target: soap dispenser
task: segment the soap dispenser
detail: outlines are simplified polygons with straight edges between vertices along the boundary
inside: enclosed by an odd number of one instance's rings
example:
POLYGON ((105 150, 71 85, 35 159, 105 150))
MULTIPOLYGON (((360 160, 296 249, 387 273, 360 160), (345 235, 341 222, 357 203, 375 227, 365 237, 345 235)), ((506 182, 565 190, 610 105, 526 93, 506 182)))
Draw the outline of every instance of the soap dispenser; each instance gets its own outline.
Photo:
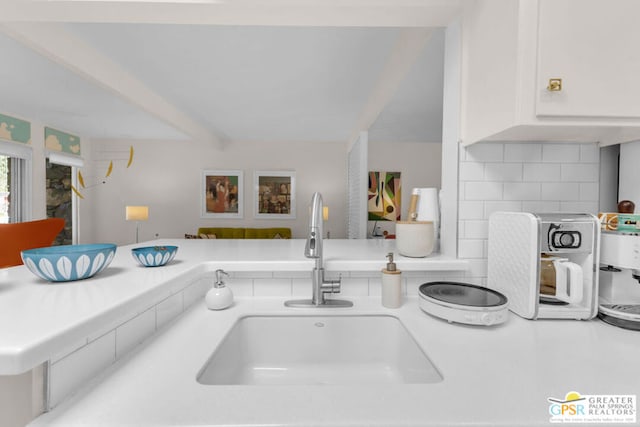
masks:
POLYGON ((225 271, 219 269, 215 271, 216 276, 216 280, 212 289, 205 295, 205 301, 208 308, 212 310, 220 310, 228 308, 233 302, 233 294, 230 288, 226 286, 223 279, 223 275, 229 276, 225 271))
POLYGON ((402 285, 401 272, 396 267, 393 256, 393 253, 387 253, 388 262, 386 268, 382 270, 382 287, 381 291, 382 299, 382 306, 389 308, 399 308, 402 304, 402 285))

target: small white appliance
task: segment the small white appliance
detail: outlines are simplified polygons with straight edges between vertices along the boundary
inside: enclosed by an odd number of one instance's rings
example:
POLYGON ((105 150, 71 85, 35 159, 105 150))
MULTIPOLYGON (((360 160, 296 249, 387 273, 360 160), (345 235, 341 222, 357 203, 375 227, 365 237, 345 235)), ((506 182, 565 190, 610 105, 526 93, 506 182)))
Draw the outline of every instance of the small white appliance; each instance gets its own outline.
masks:
POLYGON ((416 212, 417 212, 417 221, 433 222, 434 232, 434 242, 433 251, 438 252, 439 250, 440 226, 440 191, 436 188, 414 188, 413 191, 419 195, 416 212))
POLYGON ((598 311, 598 275, 600 235, 600 225, 596 216, 585 213, 553 213, 495 212, 489 217, 487 286, 502 293, 508 298, 510 310, 526 319, 569 319, 584 320, 594 318, 598 311), (554 259, 554 285, 557 281, 557 293, 541 288, 541 278, 542 268, 549 265, 549 259, 554 259))
POLYGON ((640 235, 636 233, 608 232, 602 232, 600 264, 599 317, 605 322, 628 329, 640 330, 640 235))
POLYGON ((470 284, 454 282, 430 282, 419 286, 420 308, 427 313, 436 317, 446 320, 451 323, 460 323, 472 325, 487 326, 497 325, 505 322, 508 318, 508 301, 506 297, 497 291, 470 284))

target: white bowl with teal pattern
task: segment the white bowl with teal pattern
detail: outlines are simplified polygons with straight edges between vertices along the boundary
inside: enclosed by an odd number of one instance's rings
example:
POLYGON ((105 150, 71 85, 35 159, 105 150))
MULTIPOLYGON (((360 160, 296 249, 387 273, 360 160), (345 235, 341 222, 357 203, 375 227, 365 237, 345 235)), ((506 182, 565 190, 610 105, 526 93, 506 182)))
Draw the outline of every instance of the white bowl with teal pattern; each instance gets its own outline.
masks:
POLYGON ((69 245, 55 246, 25 250, 21 252, 22 261, 28 269, 39 277, 48 281, 57 282, 72 281, 86 279, 93 276, 106 268, 112 261, 117 248, 116 244, 80 244, 78 245, 69 245))
POLYGON ((176 255, 178 248, 177 246, 151 246, 147 247, 132 248, 132 257, 142 265, 148 267, 152 267, 163 266, 172 260, 176 255))

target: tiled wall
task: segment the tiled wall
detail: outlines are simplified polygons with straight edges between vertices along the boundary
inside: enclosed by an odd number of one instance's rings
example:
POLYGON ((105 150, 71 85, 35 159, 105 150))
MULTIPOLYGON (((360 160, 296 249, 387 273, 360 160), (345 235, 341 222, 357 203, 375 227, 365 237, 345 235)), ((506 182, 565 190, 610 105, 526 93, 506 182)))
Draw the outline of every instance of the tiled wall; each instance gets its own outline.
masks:
MULTIPOLYGON (((311 298, 311 289, 310 272, 238 272, 230 273, 229 284, 235 296, 242 297, 280 297, 311 298)), ((340 296, 349 297, 360 297, 364 296, 381 297, 381 272, 336 272, 326 271, 326 279, 334 279, 341 278, 341 289, 340 296)), ((441 280, 461 280, 464 276, 462 271, 405 272, 401 273, 405 296, 418 296, 418 286, 427 282, 441 280)), ((386 262, 382 261, 380 269, 384 267, 386 262)))
POLYGON ((189 283, 185 283, 184 287, 165 299, 149 307, 145 307, 142 312, 118 320, 112 324, 105 327, 51 358, 49 371, 48 408, 52 409, 81 386, 117 361, 196 302, 201 300, 213 282, 211 274, 189 283))
POLYGON ((490 214, 495 211, 551 212, 587 212, 597 214, 599 202, 599 147, 595 144, 561 143, 480 143, 460 148, 459 175, 458 257, 470 260, 470 268, 465 277, 466 281, 486 286, 488 221, 490 214))

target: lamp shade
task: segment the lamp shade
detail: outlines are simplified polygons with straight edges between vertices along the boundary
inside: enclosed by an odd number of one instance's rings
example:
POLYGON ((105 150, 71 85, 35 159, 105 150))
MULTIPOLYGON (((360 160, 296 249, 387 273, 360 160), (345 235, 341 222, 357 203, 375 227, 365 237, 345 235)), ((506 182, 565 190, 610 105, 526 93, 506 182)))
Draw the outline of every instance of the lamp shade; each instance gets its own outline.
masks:
POLYGON ((126 206, 126 221, 144 221, 148 220, 149 214, 149 210, 148 206, 126 206))

